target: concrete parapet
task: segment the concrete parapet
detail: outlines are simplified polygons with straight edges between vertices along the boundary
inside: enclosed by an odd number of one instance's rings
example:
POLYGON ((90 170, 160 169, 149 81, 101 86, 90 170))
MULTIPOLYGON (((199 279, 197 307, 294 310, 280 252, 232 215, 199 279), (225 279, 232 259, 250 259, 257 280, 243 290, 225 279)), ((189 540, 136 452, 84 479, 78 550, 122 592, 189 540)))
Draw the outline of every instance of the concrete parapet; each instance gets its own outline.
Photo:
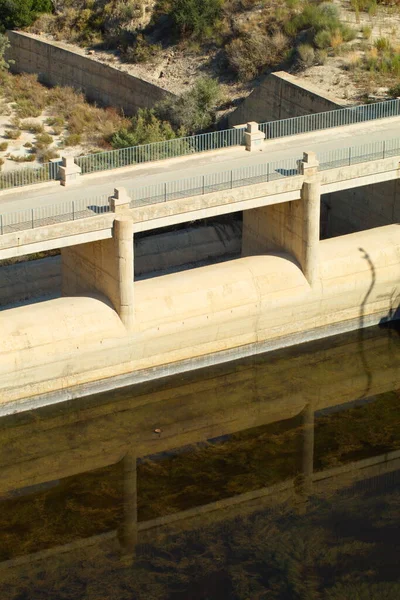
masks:
POLYGON ((261 145, 263 140, 265 140, 265 134, 259 130, 259 124, 256 122, 248 122, 246 131, 244 134, 246 150, 251 151, 259 149, 261 145))
POLYGON ((69 185, 78 181, 81 174, 81 167, 77 165, 74 161, 74 157, 71 156, 67 157, 62 157, 62 164, 59 168, 60 176, 60 182, 62 186, 69 185))
POLYGON ((299 173, 308 177, 314 176, 318 173, 319 162, 314 151, 307 151, 303 153, 303 159, 298 161, 298 165, 299 173))
POLYGON ((130 207, 130 202, 131 200, 125 188, 124 187, 114 188, 114 195, 109 198, 109 203, 111 211, 118 214, 122 213, 126 213, 126 212, 130 207))

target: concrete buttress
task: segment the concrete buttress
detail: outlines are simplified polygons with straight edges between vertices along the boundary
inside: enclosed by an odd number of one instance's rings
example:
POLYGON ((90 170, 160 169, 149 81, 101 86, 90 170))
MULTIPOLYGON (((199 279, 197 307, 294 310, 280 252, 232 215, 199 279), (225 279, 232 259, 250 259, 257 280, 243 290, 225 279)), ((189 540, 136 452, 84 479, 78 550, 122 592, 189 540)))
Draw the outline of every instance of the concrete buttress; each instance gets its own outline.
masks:
POLYGON ((62 258, 62 296, 93 295, 101 294, 109 299, 127 330, 131 330, 134 322, 134 260, 133 223, 131 218, 125 214, 117 214, 114 221, 112 238, 63 248, 61 252, 62 258))

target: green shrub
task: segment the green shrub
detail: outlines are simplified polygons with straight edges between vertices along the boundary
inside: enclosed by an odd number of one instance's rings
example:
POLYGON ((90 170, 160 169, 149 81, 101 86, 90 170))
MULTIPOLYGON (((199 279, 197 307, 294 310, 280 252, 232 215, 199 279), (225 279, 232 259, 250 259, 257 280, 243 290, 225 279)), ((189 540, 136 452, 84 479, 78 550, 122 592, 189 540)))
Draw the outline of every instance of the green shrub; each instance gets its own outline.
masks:
POLYGON ((250 34, 245 34, 233 40, 227 45, 225 49, 229 66, 238 76, 241 81, 249 81, 259 74, 266 66, 271 67, 280 63, 287 49, 288 41, 286 37, 280 31, 271 36, 257 32, 253 32, 250 34))
POLYGON ((378 52, 386 52, 391 50, 391 44, 389 39, 385 37, 380 37, 374 41, 374 46, 377 48, 378 52))
POLYGON ((12 130, 6 130, 5 133, 5 137, 6 137, 13 140, 17 140, 21 135, 21 131, 19 129, 16 129, 12 130))
POLYGON ((39 14, 45 12, 52 12, 53 6, 51 0, 0 0, 0 26, 3 30, 30 26, 39 14))
POLYGON ((183 134, 189 134, 206 129, 215 121, 216 108, 221 100, 221 91, 217 81, 206 77, 197 80, 192 89, 178 97, 172 97, 159 104, 156 108, 156 114, 162 119, 169 121, 175 130, 179 130, 183 134))
POLYGON ((361 31, 364 39, 370 39, 372 32, 372 28, 369 26, 363 26, 361 31))
POLYGON ((321 30, 316 34, 314 38, 314 42, 317 47, 321 49, 326 49, 330 47, 331 47, 331 39, 332 35, 330 31, 326 29, 322 29, 324 30, 321 30))
POLYGON ((81 142, 81 134, 71 134, 64 138, 64 145, 67 146, 75 146, 80 144, 81 142))
POLYGON ((143 35, 139 34, 136 39, 134 46, 129 46, 124 53, 124 57, 127 62, 132 63, 142 63, 149 62, 155 59, 160 54, 161 50, 161 44, 151 44, 146 41, 143 35))
POLYGON ((65 119, 61 116, 56 116, 58 117, 50 117, 45 120, 46 124, 50 126, 56 126, 63 127, 65 123, 65 119))
POLYGON ((110 142, 115 149, 139 145, 171 139, 177 137, 170 124, 157 118, 153 110, 144 109, 140 109, 135 117, 132 118, 129 128, 122 128, 111 136, 110 142))
POLYGON ((285 29, 287 33, 291 32, 292 38, 301 31, 308 30, 314 45, 319 48, 324 49, 331 47, 337 48, 339 43, 345 41, 350 41, 355 38, 356 32, 350 27, 342 23, 339 16, 339 11, 336 5, 325 2, 321 4, 306 4, 301 13, 296 15, 286 24, 285 29))
POLYGON ((39 117, 42 113, 42 108, 34 103, 36 102, 29 99, 22 98, 17 101, 14 107, 18 117, 20 118, 39 117))
POLYGON ((35 160, 35 156, 32 154, 28 154, 30 155, 10 155, 10 160, 11 160, 18 163, 28 162, 32 162, 35 160))
POLYGON ((3 142, 1 143, 0 144, 0 151, 6 151, 8 147, 8 143, 7 142, 3 142))
POLYGON ((41 144, 45 145, 49 145, 53 143, 53 139, 52 136, 46 133, 41 133, 36 136, 36 145, 41 144))
POLYGON ((313 47, 309 44, 300 44, 298 47, 298 56, 300 64, 304 67, 308 67, 312 66, 315 62, 315 52, 313 47))
POLYGON ((210 37, 214 31, 217 23, 221 16, 222 6, 222 0, 172 0, 172 3, 170 15, 173 21, 176 33, 181 37, 186 37, 193 36, 199 38, 210 37))
POLYGON ((395 98, 399 97, 400 95, 400 84, 396 84, 395 86, 391 87, 388 91, 389 95, 395 98))
POLYGON ((43 133, 44 129, 43 125, 40 123, 33 121, 25 121, 20 124, 20 128, 23 130, 26 130, 32 133, 37 133, 35 134, 43 133))
POLYGON ((32 146, 33 146, 31 142, 27 142, 22 145, 26 148, 32 148, 32 146))
POLYGON ((5 159, 1 158, 0 159, 0 172, 2 169, 2 167, 5 163, 5 159))

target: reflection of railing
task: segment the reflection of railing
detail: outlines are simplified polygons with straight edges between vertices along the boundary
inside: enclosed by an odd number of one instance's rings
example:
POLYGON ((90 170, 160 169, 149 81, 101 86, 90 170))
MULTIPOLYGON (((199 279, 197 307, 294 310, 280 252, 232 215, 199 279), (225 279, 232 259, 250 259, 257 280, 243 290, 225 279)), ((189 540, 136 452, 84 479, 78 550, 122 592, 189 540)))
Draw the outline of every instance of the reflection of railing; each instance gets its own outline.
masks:
MULTIPOLYGON (((295 480, 289 479, 276 484, 175 513, 138 523, 137 527, 140 543, 152 543, 155 533, 169 533, 186 529, 195 529, 210 523, 252 513, 264 509, 268 505, 280 503, 295 494, 296 484, 295 480)), ((399 470, 400 451, 396 450, 377 456, 350 463, 322 471, 315 472, 312 476, 315 494, 330 495, 334 492, 348 488, 360 482, 363 489, 373 489, 375 483, 374 478, 399 470)), ((96 558, 100 549, 107 553, 118 544, 116 530, 92 536, 27 555, 23 555, 0 563, 0 571, 4 573, 7 569, 15 569, 24 565, 49 561, 52 557, 67 554, 73 556, 79 550, 96 547, 96 558)))
POLYGON ((400 115, 400 100, 396 99, 394 100, 346 108, 338 109, 321 113, 306 115, 275 121, 263 123, 259 124, 259 129, 266 134, 267 139, 273 139, 332 128, 390 117, 396 116, 400 115))
MULTIPOLYGON (((154 204, 253 185, 299 175, 298 163, 301 159, 289 158, 283 160, 267 163, 266 162, 230 170, 197 176, 190 178, 158 183, 129 190, 131 208, 154 204)), ((83 199, 13 212, 0 215, 0 234, 9 233, 98 215, 110 211, 107 194, 89 199, 83 199)), ((400 139, 396 138, 364 145, 334 150, 319 154, 319 170, 327 170, 396 156, 400 156, 400 139)))

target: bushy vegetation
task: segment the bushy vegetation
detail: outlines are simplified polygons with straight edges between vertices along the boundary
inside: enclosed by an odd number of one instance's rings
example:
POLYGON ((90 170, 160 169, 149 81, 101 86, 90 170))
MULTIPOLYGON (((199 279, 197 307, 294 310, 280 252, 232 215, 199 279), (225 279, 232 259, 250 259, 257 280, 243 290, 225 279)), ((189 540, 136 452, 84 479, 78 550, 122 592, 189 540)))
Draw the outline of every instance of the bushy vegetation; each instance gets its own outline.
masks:
POLYGON ((129 125, 120 129, 111 136, 111 143, 113 148, 117 149, 176 138, 176 135, 169 122, 159 120, 156 116, 153 110, 145 110, 143 109, 138 111, 137 115, 131 119, 129 125))
POLYGON ((198 39, 205 37, 211 37, 220 18, 222 13, 222 0, 172 0, 169 12, 171 17, 177 34, 182 38, 192 36, 198 39))
POLYGON ((52 12, 53 8, 51 0, 0 0, 0 31, 2 30, 26 27, 33 23, 40 13, 52 12))
POLYGON ((159 118, 169 121, 174 129, 181 135, 188 135, 201 131, 210 127, 215 121, 216 110, 222 99, 219 85, 217 81, 207 77, 198 79, 192 89, 178 97, 172 96, 160 104, 156 108, 156 112, 159 118))

